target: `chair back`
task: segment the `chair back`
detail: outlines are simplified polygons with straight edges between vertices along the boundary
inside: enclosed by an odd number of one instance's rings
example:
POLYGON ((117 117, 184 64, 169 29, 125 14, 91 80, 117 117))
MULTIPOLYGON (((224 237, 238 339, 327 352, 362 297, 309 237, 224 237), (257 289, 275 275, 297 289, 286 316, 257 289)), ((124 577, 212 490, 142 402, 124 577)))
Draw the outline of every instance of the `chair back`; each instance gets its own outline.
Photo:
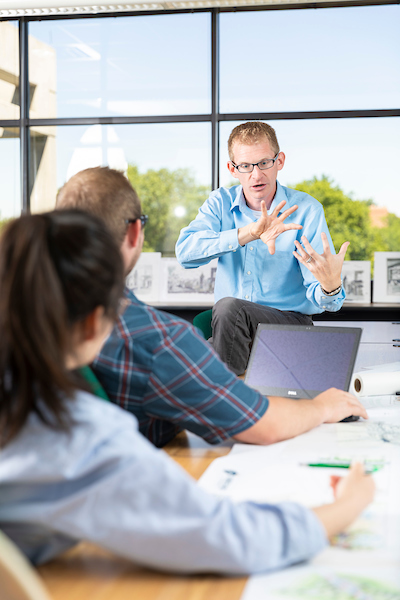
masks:
POLYGON ((197 314, 193 319, 193 325, 200 329, 204 337, 207 341, 212 335, 212 329, 211 325, 212 317, 212 309, 208 309, 197 314))
POLYGON ((1 600, 51 600, 39 576, 17 547, 4 533, 0 531, 0 596, 1 600))

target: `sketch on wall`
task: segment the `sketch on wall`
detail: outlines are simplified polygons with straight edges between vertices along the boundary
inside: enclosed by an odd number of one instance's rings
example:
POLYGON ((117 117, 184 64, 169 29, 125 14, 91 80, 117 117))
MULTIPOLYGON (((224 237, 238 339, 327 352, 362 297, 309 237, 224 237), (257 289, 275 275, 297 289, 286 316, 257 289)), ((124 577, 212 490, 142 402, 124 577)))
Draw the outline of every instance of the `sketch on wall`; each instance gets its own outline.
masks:
POLYGON ((214 305, 214 290, 215 278, 217 267, 217 258, 206 265, 191 269, 185 269, 179 264, 176 258, 161 258, 162 282, 161 301, 174 304, 189 303, 195 303, 201 305, 214 305))
POLYGON ((371 261, 346 261, 343 263, 342 274, 343 285, 346 293, 346 302, 369 303, 371 302, 371 261))
POLYGON ((374 277, 374 281, 373 298, 374 302, 395 303, 400 303, 400 252, 375 252, 374 277))
POLYGON ((133 291, 137 298, 147 303, 158 302, 160 293, 160 288, 159 284, 160 278, 160 272, 161 252, 142 252, 138 261, 126 279, 126 286, 133 291))

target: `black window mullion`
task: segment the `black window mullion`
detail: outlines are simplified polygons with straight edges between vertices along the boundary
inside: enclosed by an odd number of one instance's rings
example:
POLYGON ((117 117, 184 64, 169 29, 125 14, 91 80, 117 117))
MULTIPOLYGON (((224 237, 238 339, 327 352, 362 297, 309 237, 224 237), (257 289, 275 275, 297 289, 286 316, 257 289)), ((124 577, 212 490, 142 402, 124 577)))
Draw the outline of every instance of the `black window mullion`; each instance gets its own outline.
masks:
POLYGON ((211 102, 211 121, 212 133, 211 137, 212 143, 211 153, 212 161, 212 189, 217 189, 219 186, 219 86, 219 9, 213 9, 211 17, 211 74, 212 80, 211 91, 212 95, 211 102))
POLYGON ((29 85, 28 62, 28 24, 24 17, 20 19, 19 28, 19 78, 20 100, 20 155, 22 211, 27 213, 30 209, 29 152, 29 129, 28 125, 29 119, 29 85))

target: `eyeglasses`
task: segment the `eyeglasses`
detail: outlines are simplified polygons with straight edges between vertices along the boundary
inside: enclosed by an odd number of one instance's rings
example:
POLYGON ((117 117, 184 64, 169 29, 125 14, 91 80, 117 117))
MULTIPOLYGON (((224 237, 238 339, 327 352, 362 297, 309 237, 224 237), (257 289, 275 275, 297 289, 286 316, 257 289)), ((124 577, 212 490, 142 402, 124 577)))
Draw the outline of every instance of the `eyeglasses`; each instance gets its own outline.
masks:
POLYGON ((126 219, 125 222, 127 224, 133 223, 140 219, 141 223, 141 228, 143 229, 148 221, 148 215, 141 215, 140 217, 132 219, 126 219))
POLYGON ((257 163, 242 163, 237 165, 231 160, 232 165, 237 169, 239 173, 251 173, 256 165, 261 170, 265 170, 269 169, 273 167, 278 157, 279 151, 273 159, 266 158, 257 163))

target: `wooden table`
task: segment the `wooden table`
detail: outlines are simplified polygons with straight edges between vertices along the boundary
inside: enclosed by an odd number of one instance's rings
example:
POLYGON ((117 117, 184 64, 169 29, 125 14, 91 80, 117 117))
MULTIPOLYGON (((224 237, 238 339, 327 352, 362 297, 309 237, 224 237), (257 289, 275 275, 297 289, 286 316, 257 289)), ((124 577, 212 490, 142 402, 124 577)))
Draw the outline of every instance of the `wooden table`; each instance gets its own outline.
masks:
MULTIPOLYGON (((168 575, 143 568, 139 568, 129 562, 88 543, 81 544, 38 569, 53 600, 239 600, 247 578, 227 578, 206 575, 196 576, 180 576, 168 575)), ((197 480, 213 460, 228 453, 231 447, 229 443, 216 446, 209 445, 199 438, 191 434, 181 433, 169 444, 165 447, 165 451, 197 480)))

